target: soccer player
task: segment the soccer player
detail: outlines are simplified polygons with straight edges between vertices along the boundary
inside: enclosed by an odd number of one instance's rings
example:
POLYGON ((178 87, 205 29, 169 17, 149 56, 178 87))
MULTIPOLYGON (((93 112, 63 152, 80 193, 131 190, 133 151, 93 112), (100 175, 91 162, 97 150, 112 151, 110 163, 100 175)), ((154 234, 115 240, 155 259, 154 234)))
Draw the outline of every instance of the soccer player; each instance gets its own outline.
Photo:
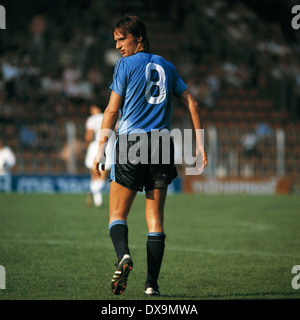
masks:
POLYGON ((16 164, 16 159, 15 155, 9 146, 5 146, 4 141, 3 141, 0 136, 0 175, 9 175, 10 173, 11 168, 16 164))
MULTIPOLYGON (((90 105, 90 115, 87 120, 86 123, 85 141, 88 146, 86 155, 85 160, 85 166, 90 170, 91 176, 90 189, 91 193, 88 195, 87 202, 88 206, 93 203, 97 207, 102 207, 103 201, 102 192, 105 184, 107 173, 111 166, 111 156, 107 157, 106 167, 106 171, 102 172, 101 176, 95 175, 93 171, 93 163, 95 156, 97 153, 100 137, 100 131, 103 115, 101 108, 95 104, 90 105)), ((111 150, 110 153, 108 150, 108 155, 111 155, 112 150, 112 144, 111 143, 107 145, 107 149, 111 150)))
MULTIPOLYGON (((94 161, 94 173, 100 176, 106 141, 118 118, 119 112, 121 113, 116 144, 115 156, 111 171, 109 222, 110 235, 118 259, 115 272, 111 284, 111 288, 114 294, 122 294, 126 287, 128 276, 133 266, 133 262, 129 251, 127 218, 132 204, 138 191, 145 190, 146 202, 146 220, 148 229, 147 246, 147 275, 145 285, 145 294, 150 295, 160 295, 158 284, 158 280, 161 264, 163 259, 165 243, 164 223, 164 209, 168 186, 177 175, 177 171, 173 161, 174 147, 171 141, 169 145, 170 163, 164 164, 161 160, 156 163, 130 160, 130 149, 140 140, 134 141, 133 136, 139 136, 142 141, 140 151, 140 157, 142 152, 150 151, 146 160, 150 158, 151 150, 151 134, 164 129, 170 130, 171 98, 174 94, 187 107, 190 112, 194 129, 202 129, 199 106, 187 90, 187 86, 180 77, 174 65, 161 57, 149 52, 150 47, 144 22, 136 16, 125 16, 116 23, 113 29, 113 35, 117 50, 122 54, 122 58, 116 63, 109 103, 104 113, 101 130, 101 137, 97 154, 94 161), (140 132, 146 133, 147 139, 142 139, 140 132), (147 145, 145 150, 145 140, 147 145)), ((195 145, 196 154, 202 154, 202 167, 206 166, 207 158, 201 138, 195 145)), ((161 144, 158 151, 162 151, 161 144)))

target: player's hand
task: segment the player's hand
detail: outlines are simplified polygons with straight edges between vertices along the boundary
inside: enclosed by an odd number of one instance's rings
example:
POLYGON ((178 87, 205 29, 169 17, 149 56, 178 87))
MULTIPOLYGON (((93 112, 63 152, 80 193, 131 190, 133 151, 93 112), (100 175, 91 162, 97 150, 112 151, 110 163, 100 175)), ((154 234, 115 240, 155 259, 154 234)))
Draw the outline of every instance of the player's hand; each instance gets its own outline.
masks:
POLYGON ((97 154, 94 160, 93 165, 93 173, 97 176, 101 177, 101 172, 104 171, 105 171, 105 159, 104 155, 101 154, 103 153, 97 153, 97 154))
POLYGON ((189 175, 198 175, 202 174, 204 169, 207 165, 207 156, 206 151, 202 149, 201 151, 199 150, 197 150, 195 157, 195 161, 193 167, 187 167, 186 170, 186 174, 189 175))
POLYGON ((204 169, 207 165, 208 161, 207 160, 207 154, 205 150, 201 150, 200 152, 199 150, 196 156, 196 157, 201 160, 198 160, 198 163, 196 160, 195 166, 199 171, 199 173, 202 173, 204 169))
POLYGON ((205 166, 206 167, 208 162, 207 158, 207 154, 205 150, 204 149, 203 156, 203 170, 205 166))

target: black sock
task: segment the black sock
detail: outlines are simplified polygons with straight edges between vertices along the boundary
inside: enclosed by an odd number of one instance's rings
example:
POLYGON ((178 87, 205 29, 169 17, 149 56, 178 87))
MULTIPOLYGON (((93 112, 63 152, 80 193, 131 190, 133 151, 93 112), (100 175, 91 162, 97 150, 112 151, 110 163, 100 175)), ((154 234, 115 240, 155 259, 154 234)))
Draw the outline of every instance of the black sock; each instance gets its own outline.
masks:
POLYGON ((157 289, 157 282, 159 275, 161 265, 164 253, 165 243, 165 239, 166 235, 163 233, 158 233, 154 232, 156 233, 148 233, 147 244, 147 272, 146 287, 153 287, 157 289))
POLYGON ((126 222, 121 220, 118 220, 113 222, 110 226, 110 236, 112 240, 116 253, 118 260, 119 263, 125 254, 130 254, 129 248, 128 245, 128 228, 126 222), (118 222, 116 221, 120 221, 120 223, 118 222))

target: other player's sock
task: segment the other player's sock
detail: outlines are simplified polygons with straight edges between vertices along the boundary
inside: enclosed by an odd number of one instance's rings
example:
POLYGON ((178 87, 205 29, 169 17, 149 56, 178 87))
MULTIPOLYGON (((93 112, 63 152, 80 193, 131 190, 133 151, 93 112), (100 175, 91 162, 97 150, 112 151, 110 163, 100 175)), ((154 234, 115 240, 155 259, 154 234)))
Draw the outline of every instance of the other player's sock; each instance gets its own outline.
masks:
POLYGON ((100 207, 102 205, 103 201, 102 194, 101 192, 96 192, 98 193, 93 193, 93 198, 94 204, 96 207, 100 207))
POLYGON ((162 261, 164 253, 165 243, 165 239, 166 235, 164 233, 158 232, 151 232, 153 233, 148 233, 147 244, 147 277, 145 286, 148 287, 156 287, 162 261))
POLYGON ((116 220, 112 222, 111 222, 109 226, 110 234, 118 259, 119 263, 125 254, 131 255, 130 254, 130 253, 128 245, 128 228, 127 223, 123 220, 116 220))
POLYGON ((101 206, 103 201, 102 196, 102 191, 104 187, 105 183, 105 180, 99 179, 95 180, 92 180, 90 185, 90 189, 92 193, 93 197, 93 199, 95 206, 99 207, 101 206))

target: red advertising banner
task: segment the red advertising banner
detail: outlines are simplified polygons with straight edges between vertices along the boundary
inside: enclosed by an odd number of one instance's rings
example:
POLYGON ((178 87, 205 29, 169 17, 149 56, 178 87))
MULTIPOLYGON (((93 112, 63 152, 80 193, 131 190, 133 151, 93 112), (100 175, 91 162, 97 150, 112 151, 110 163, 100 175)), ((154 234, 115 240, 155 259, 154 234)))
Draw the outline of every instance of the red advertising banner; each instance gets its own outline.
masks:
POLYGON ((217 194, 221 193, 226 194, 231 194, 235 193, 242 194, 289 194, 292 189, 292 179, 288 178, 275 178, 257 179, 251 178, 246 179, 236 178, 237 179, 231 178, 222 179, 214 178, 210 178, 195 176, 185 176, 183 179, 183 191, 187 193, 196 193, 217 194))

